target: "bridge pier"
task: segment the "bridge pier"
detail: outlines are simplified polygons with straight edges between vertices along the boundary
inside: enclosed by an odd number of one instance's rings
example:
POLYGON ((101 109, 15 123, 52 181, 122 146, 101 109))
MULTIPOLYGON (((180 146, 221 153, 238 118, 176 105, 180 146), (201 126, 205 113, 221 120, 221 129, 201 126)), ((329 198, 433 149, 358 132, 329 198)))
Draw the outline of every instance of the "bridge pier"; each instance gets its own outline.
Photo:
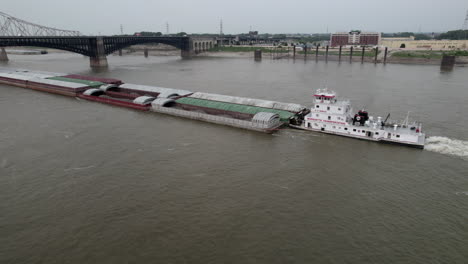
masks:
POLYGON ((90 66, 93 68, 99 68, 108 67, 108 64, 106 56, 103 56, 99 57, 90 57, 90 66))
POLYGON ((4 47, 2 47, 0 51, 0 61, 1 61, 5 62, 9 60, 6 52, 4 47))
POLYGON ((184 59, 191 59, 193 57, 194 53, 194 51, 192 50, 181 50, 181 57, 184 59))
MULTIPOLYGON (((197 51, 195 50, 194 49, 194 43, 192 39, 191 38, 187 38, 183 43, 181 46, 181 55, 182 59, 191 59, 195 53, 197 51)), ((196 50, 196 47, 195 48, 196 50)))
POLYGON ((103 37, 95 37, 97 38, 91 40, 91 44, 93 47, 95 56, 91 56, 90 59, 90 66, 93 68, 99 68, 108 67, 108 64, 106 56, 103 37))

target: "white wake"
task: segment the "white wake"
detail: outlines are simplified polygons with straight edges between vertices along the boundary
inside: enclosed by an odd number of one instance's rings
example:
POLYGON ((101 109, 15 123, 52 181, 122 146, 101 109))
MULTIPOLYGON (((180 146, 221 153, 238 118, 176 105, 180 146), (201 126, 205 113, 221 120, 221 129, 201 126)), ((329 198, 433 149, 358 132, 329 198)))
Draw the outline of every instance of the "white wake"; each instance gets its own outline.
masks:
POLYGON ((468 141, 446 138, 448 137, 433 136, 426 139, 425 150, 436 152, 449 155, 458 156, 468 160, 468 141))

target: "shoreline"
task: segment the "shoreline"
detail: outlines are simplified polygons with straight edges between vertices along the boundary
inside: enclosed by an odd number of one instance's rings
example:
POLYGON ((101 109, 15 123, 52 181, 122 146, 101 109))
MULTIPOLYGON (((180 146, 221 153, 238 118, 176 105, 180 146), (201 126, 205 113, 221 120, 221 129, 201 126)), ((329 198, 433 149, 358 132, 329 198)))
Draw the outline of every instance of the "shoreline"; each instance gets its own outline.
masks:
MULTIPOLYGON (((329 55, 327 59, 324 55, 315 56, 315 53, 309 54, 306 56, 303 54, 296 54, 295 58, 294 58, 292 54, 284 54, 274 55, 271 53, 262 53, 262 59, 300 59, 306 60, 329 61, 339 61, 339 55, 329 55)), ((387 58, 386 63, 393 64, 402 64, 425 65, 441 65, 441 59, 437 59, 431 58, 432 59, 422 58, 415 58, 393 57, 391 56, 387 58)), ((206 52, 195 55, 197 57, 241 58, 254 58, 254 52, 227 52, 223 51, 221 52, 206 52)), ((462 67, 468 67, 468 58, 463 58, 457 57, 456 59, 455 66, 462 67)), ((369 63, 375 63, 374 57, 364 56, 364 62, 369 63)), ((353 56, 351 62, 361 62, 361 58, 360 54, 355 54, 357 55, 353 56)), ((341 58, 341 62, 350 62, 349 55, 343 55, 341 58)), ((383 58, 379 55, 376 63, 383 64, 383 58)))
MULTIPOLYGON (((306 57, 304 54, 297 53, 294 58, 292 52, 283 54, 279 53, 273 54, 275 53, 264 52, 262 55, 262 59, 272 60, 287 59, 313 60, 320 61, 339 61, 339 55, 328 55, 327 59, 324 54, 320 54, 316 57, 314 52, 308 53, 306 57)), ((397 57, 390 54, 385 63, 394 64, 430 65, 441 65, 441 59, 437 58, 397 57)), ((254 52, 248 51, 244 52, 216 51, 207 51, 192 55, 193 57, 228 58, 249 58, 254 59, 254 52)), ((148 56, 179 56, 181 50, 169 48, 149 47, 148 49, 148 56)), ((40 54, 38 49, 25 47, 21 50, 6 49, 8 54, 21 55, 42 55, 46 56, 46 54, 40 54)), ((144 56, 145 47, 137 46, 132 48, 122 50, 122 56, 144 56)), ((363 61, 367 63, 374 63, 383 64, 382 54, 378 54, 377 62, 374 61, 374 56, 365 56, 363 61)), ((456 57, 455 66, 460 67, 468 67, 468 58, 464 57, 456 57)), ((51 49, 41 49, 41 51, 47 51, 48 54, 68 53, 70 52, 55 49, 51 49)), ((359 52, 352 57, 351 62, 361 63, 361 57, 359 52)), ((350 59, 349 55, 342 55, 341 62, 350 62, 350 59)), ((119 56, 118 51, 108 55, 109 56, 119 56)))

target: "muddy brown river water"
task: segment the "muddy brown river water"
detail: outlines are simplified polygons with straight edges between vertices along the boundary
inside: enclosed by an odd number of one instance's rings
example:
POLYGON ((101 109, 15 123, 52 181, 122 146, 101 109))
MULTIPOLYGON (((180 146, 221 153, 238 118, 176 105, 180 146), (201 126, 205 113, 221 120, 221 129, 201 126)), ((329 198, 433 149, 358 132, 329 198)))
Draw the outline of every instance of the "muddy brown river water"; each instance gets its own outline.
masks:
POLYGON ((385 116, 389 111, 394 118, 404 119, 408 110, 410 116, 421 121, 429 142, 425 150, 362 141, 329 135, 286 129, 271 135, 151 113, 146 113, 14 87, 0 85, 0 263, 355 263, 468 263, 468 76, 466 68, 456 68, 450 73, 441 73, 438 66, 392 65, 282 60, 257 62, 244 58, 196 58, 184 61, 177 57, 109 56, 109 70, 97 72, 90 71, 88 57, 64 53, 43 55, 10 55, 10 62, 0 66, 62 72, 118 78, 126 82, 273 100, 311 105, 312 93, 324 83, 353 102, 355 110, 363 106, 374 116, 385 116))

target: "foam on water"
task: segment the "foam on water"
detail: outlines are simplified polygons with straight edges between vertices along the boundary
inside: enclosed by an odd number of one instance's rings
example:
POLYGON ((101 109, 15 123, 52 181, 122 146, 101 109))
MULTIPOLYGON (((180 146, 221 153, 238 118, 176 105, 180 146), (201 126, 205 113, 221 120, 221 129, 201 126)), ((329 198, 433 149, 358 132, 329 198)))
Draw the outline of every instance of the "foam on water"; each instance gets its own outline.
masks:
POLYGON ((426 139, 425 151, 427 150, 444 154, 462 157, 463 159, 468 160, 468 141, 446 138, 448 137, 433 136, 426 139))

